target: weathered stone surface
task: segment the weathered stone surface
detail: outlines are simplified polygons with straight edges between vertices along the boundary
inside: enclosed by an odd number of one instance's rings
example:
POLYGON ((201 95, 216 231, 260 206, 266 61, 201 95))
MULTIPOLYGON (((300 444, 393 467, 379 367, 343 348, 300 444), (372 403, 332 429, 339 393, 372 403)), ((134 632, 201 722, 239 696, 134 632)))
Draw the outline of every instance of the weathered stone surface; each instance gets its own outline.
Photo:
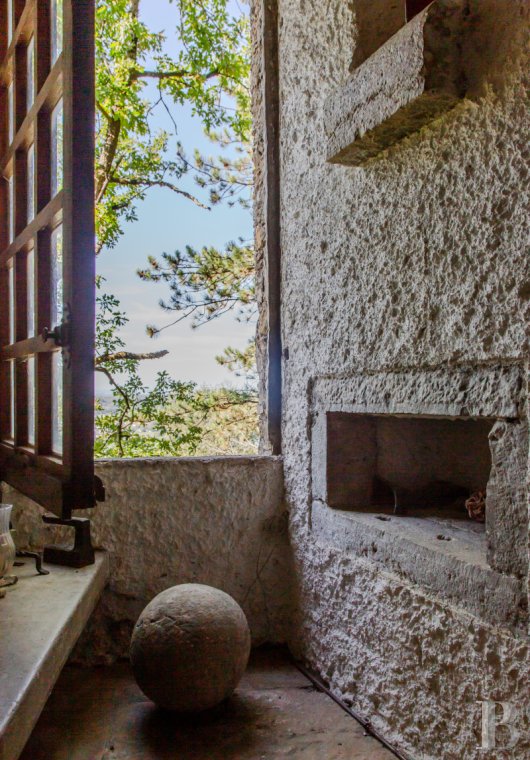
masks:
POLYGON ((326 695, 316 690, 282 653, 266 647, 252 652, 249 666, 234 696, 218 709, 199 718, 173 715, 157 709, 144 698, 133 679, 128 663, 119 663, 110 667, 80 671, 74 667, 67 667, 46 706, 45 710, 20 760, 173 760, 347 760, 395 760, 394 756, 326 695))
POLYGON ((108 556, 97 552, 95 564, 81 569, 54 567, 50 575, 42 576, 36 574, 33 560, 24 560, 24 565, 15 569, 19 580, 17 584, 8 588, 5 598, 0 600, 0 759, 5 760, 17 760, 63 667, 97 602, 108 578, 108 556))
MULTIPOLYGON (((141 611, 152 598, 165 589, 180 583, 202 583, 219 588, 232 596, 242 607, 249 622, 254 644, 285 641, 291 618, 293 588, 291 555, 287 531, 287 515, 283 503, 282 459, 269 457, 186 459, 121 460, 98 462, 95 469, 107 488, 107 500, 92 512, 94 544, 109 552, 111 568, 109 584, 75 655, 82 662, 107 662, 127 655, 131 631, 141 611)), ((40 545, 61 540, 61 532, 44 527, 34 504, 11 491, 4 498, 14 504, 19 546, 40 545)))
MULTIPOLYGON (((469 76, 466 100, 360 169, 329 164, 326 133, 326 103, 340 91, 349 76, 360 35, 355 18, 357 3, 340 0, 280 0, 280 47, 283 342, 290 354, 283 364, 283 442, 285 478, 297 579, 298 623, 290 645, 401 750, 414 758, 480 758, 480 706, 474 700, 503 698, 516 706, 521 739, 513 753, 519 758, 528 754, 529 652, 527 636, 501 629, 484 618, 497 589, 486 588, 473 613, 434 589, 425 588, 408 576, 388 533, 381 563, 372 559, 362 526, 351 535, 340 525, 331 526, 336 534, 326 539, 311 522, 312 423, 313 401, 328 378, 338 408, 346 402, 376 414, 401 404, 402 413, 451 414, 489 415, 521 422, 526 419, 530 262, 528 255, 528 37, 530 7, 526 0, 470 0, 476 27, 464 50, 469 76), (448 373, 461 373, 462 387, 446 389, 448 373)), ((512 460, 528 457, 526 445, 512 460)), ((502 583, 519 585, 519 579, 509 577, 502 583)), ((472 573, 466 584, 473 590, 472 573)))
POLYGON ((365 373, 354 371, 314 377, 311 387, 311 409, 318 410, 324 407, 334 411, 345 411, 376 414, 416 414, 453 417, 479 417, 506 419, 518 419, 524 412, 523 406, 525 399, 524 386, 526 371, 523 363, 491 365, 471 365, 440 367, 399 367, 386 371, 373 371, 369 366, 365 373))
POLYGON ((328 160, 335 163, 359 166, 423 127, 455 106, 466 93, 467 83, 465 61, 463 57, 463 38, 469 25, 469 0, 436 0, 430 6, 402 28, 350 75, 344 86, 327 101, 325 116, 326 132, 328 136, 328 160))
MULTIPOLYGON (((529 437, 525 414, 525 367, 521 364, 506 365, 483 366, 343 374, 313 378, 310 389, 311 457, 312 498, 321 500, 332 506, 351 508, 362 506, 339 498, 341 492, 328 494, 327 487, 334 468, 328 461, 329 454, 328 413, 335 412, 362 415, 412 415, 429 418, 457 418, 481 420, 485 428, 495 426, 490 435, 488 458, 486 432, 479 450, 468 435, 450 445, 449 459, 462 484, 469 485, 471 491, 488 488, 487 526, 489 562, 495 570, 525 579, 528 571, 528 549, 525 537, 528 533, 528 499, 526 467, 529 437), (483 482, 472 480, 486 469, 491 469, 483 482), (480 460, 485 456, 490 460, 481 467, 480 460)), ((400 483, 410 481, 414 471, 424 459, 424 442, 411 440, 407 449, 405 436, 401 441, 392 437, 389 442, 391 449, 378 457, 378 474, 384 476, 383 461, 393 462, 392 471, 401 473, 400 483)), ((354 446, 358 453, 348 454, 353 465, 353 456, 367 456, 369 435, 366 431, 365 440, 344 440, 345 446, 354 446)), ((342 496, 344 492, 352 494, 351 481, 355 479, 357 487, 361 480, 352 465, 347 478, 342 472, 342 496)), ((437 467, 438 475, 433 479, 450 480, 451 467, 445 470, 437 467)), ((515 610, 512 618, 521 621, 520 613, 515 610)), ((365 489, 372 484, 369 477, 365 483, 365 489)), ((442 447, 439 464, 443 465, 442 447)), ((424 465, 417 474, 423 476, 424 465)))
POLYGON ((299 568, 300 610, 298 635, 292 643, 296 653, 317 669, 330 684, 333 691, 351 703, 393 745, 412 758, 435 760, 447 758, 478 760, 484 755, 479 749, 481 738, 481 711, 477 701, 488 699, 509 702, 515 706, 516 726, 521 732, 514 756, 524 758, 530 750, 527 710, 530 654, 528 640, 507 633, 393 573, 388 573, 369 560, 350 556, 340 548, 321 545, 310 539, 300 543, 297 558, 299 568))
POLYGON ((233 693, 245 670, 250 652, 250 633, 244 613, 236 602, 227 593, 201 584, 182 584, 161 592, 147 606, 140 616, 133 630, 130 652, 132 668, 137 682, 144 693, 160 707, 182 713, 194 713, 213 708, 233 693))
POLYGON ((498 422, 490 434, 490 444, 492 452, 492 472, 488 485, 486 509, 486 525, 488 544, 488 558, 491 565, 497 571, 511 574, 526 579, 528 575, 529 563, 529 507, 528 498, 529 492, 527 483, 529 430, 527 421, 524 420, 517 424, 498 422))
POLYGON ((406 3, 399 0, 387 1, 389 0, 356 0, 354 5, 356 38, 355 39, 354 52, 350 69, 355 68, 377 51, 397 32, 406 24, 406 3))
POLYGON ((453 519, 406 517, 338 511, 314 501, 312 512, 313 536, 318 543, 341 551, 352 558, 364 559, 379 566, 382 572, 394 574, 396 579, 417 585, 458 608, 466 611, 495 626, 524 636, 528 627, 526 583, 522 580, 496 571, 488 565, 483 526, 462 523, 453 519))

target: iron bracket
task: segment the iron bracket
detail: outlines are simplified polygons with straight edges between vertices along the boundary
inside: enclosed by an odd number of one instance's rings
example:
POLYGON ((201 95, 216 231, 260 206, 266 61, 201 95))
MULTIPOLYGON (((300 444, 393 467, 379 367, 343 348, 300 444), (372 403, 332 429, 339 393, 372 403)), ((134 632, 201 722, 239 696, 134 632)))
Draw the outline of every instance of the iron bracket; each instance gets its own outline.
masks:
POLYGON ((91 541, 90 524, 90 520, 86 518, 72 518, 68 519, 49 514, 44 514, 43 521, 47 524, 64 526, 69 527, 74 529, 74 542, 73 546, 45 546, 42 560, 47 563, 79 568, 94 564, 95 560, 94 550, 91 541))

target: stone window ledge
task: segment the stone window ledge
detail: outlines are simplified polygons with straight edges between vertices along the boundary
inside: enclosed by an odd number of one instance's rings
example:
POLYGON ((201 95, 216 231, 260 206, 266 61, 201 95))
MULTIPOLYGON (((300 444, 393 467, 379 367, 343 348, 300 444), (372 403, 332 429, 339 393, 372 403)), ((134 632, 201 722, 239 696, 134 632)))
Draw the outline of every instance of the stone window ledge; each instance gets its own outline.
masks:
POLYGON ((0 759, 5 760, 16 760, 31 732, 66 661, 96 604, 108 579, 108 558, 104 552, 97 552, 95 564, 81 569, 49 565, 50 575, 36 576, 33 560, 24 560, 24 565, 14 571, 19 578, 18 584, 7 589, 6 597, 0 600, 0 759))
POLYGON ((437 0, 410 21, 354 71, 340 90, 327 101, 325 113, 328 162, 360 166, 453 108, 466 94, 465 56, 462 51, 464 34, 468 26, 468 0, 437 0))
POLYGON ((312 521, 313 536, 319 542, 344 552, 382 566, 384 570, 397 574, 489 623, 524 632, 524 612, 526 593, 523 582, 512 576, 501 574, 490 568, 486 560, 485 535, 482 526, 455 521, 372 514, 335 510, 318 500, 313 502, 312 521))

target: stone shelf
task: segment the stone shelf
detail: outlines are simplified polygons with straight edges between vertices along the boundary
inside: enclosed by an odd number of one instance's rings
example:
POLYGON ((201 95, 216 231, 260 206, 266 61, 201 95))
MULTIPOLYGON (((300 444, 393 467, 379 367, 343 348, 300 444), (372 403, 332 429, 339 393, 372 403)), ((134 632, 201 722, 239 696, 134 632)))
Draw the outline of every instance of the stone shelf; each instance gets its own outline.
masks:
POLYGON ((36 574, 33 560, 23 559, 24 565, 14 569, 20 580, 16 585, 8 588, 5 598, 0 599, 0 760, 16 760, 21 752, 69 655, 85 625, 106 583, 108 575, 108 561, 106 553, 98 552, 95 565, 81 569, 77 569, 48 565, 50 576, 40 576, 36 574))
POLYGON ((466 95, 467 79, 462 49, 465 32, 468 25, 467 4, 466 0, 437 0, 405 25, 365 61, 355 69, 341 89, 327 101, 325 115, 328 162, 354 166, 360 166, 453 108, 466 95))
POLYGON ((429 590, 434 594, 493 624, 513 630, 520 627, 518 612, 524 605, 526 585, 522 580, 496 572, 487 564, 485 527, 469 521, 428 517, 424 518, 355 512, 333 509, 317 500, 313 502, 312 515, 313 532, 318 541, 358 557, 368 559, 381 567, 429 590))

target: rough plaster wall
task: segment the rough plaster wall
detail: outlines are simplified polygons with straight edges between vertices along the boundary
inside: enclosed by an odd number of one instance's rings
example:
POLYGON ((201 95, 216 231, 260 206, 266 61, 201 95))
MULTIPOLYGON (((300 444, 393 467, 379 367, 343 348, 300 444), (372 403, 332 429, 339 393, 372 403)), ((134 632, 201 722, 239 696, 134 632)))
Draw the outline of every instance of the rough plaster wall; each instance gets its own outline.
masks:
MULTIPOLYGON (((217 587, 232 595, 242 606, 248 618, 254 643, 285 641, 290 618, 292 581, 291 557, 287 534, 287 518, 283 501, 282 460, 273 457, 221 458, 187 459, 117 460, 97 463, 96 471, 106 486, 107 500, 98 506, 92 516, 94 545, 109 552, 111 564, 110 583, 77 650, 76 658, 85 662, 105 662, 127 654, 131 629, 142 609, 159 592, 173 585, 186 582, 199 582, 217 587)), ((39 546, 57 539, 57 532, 43 527, 37 506, 4 486, 4 500, 16 503, 15 520, 18 546, 39 546)))
MULTIPOLYGON (((472 99, 362 169, 328 165, 325 160, 324 102, 347 77, 356 35, 352 4, 342 0, 280 0, 281 123, 282 157, 283 345, 289 349, 289 360, 284 362, 284 467, 296 568, 299 622, 291 645, 395 745, 414 758, 472 759, 489 755, 476 749, 480 717, 476 699, 506 699, 522 711, 528 707, 528 639, 491 626, 358 557, 320 543, 309 522, 310 477, 309 400, 314 378, 359 372, 526 361, 530 287, 526 217, 527 191, 527 71, 520 34, 530 19, 529 3, 518 0, 471 0, 484 22, 484 34, 495 28, 494 42, 475 69, 472 99)), ((511 756, 523 758, 529 750, 530 730, 526 721, 525 732, 511 756)), ((466 52, 478 61, 479 44, 466 52)))

